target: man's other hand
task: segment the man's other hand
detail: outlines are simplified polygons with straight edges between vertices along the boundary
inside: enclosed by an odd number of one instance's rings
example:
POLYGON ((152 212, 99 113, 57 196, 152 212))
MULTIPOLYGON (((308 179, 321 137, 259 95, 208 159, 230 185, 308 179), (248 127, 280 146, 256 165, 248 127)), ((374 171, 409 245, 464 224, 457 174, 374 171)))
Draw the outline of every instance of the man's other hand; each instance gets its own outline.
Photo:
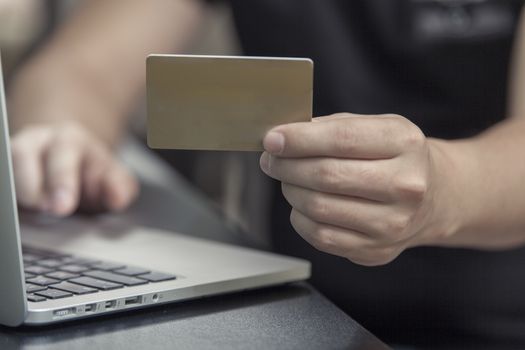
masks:
POLYGON ((295 123, 279 126, 268 132, 264 139, 264 150, 260 162, 262 170, 271 177, 281 181, 283 194, 292 207, 291 222, 296 231, 315 248, 328 253, 341 256, 363 265, 379 265, 388 263, 397 257, 404 249, 430 242, 435 230, 428 230, 431 225, 435 190, 435 174, 432 153, 426 138, 419 128, 404 117, 393 115, 367 116, 343 113, 314 119, 312 123, 295 123))
POLYGON ((80 207, 92 210, 106 210, 119 211, 125 209, 137 195, 139 187, 136 179, 113 155, 110 149, 94 135, 79 124, 68 122, 64 123, 29 125, 19 130, 11 139, 14 173, 18 204, 28 209, 37 210, 58 216, 68 216, 80 207))

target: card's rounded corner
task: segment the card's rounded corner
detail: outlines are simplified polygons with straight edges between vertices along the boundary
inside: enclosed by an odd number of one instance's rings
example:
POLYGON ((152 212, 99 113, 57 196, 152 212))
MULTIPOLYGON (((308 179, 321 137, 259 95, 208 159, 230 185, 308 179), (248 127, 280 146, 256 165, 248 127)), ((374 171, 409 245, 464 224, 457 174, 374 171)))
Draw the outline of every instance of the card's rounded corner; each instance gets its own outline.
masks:
POLYGON ((151 61, 156 59, 160 56, 159 55, 154 53, 149 53, 151 54, 147 54, 145 60, 147 66, 150 62, 151 61))
POLYGON ((309 66, 313 68, 315 64, 313 59, 309 57, 305 57, 304 60, 309 66))
POLYGON ((147 134, 146 141, 146 146, 147 144, 148 148, 153 149, 157 149, 160 147, 157 147, 151 139, 152 138, 148 135, 147 134))

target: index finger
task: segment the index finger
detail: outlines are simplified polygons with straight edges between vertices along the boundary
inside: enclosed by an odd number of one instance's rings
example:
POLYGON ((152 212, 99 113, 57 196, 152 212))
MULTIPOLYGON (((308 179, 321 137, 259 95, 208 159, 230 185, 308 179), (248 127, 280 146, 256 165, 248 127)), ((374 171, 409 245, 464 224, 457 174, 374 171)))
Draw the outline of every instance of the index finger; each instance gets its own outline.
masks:
POLYGON ((50 209, 55 215, 64 216, 69 215, 77 208, 80 195, 80 170, 83 157, 83 150, 77 145, 64 142, 58 142, 51 145, 47 153, 45 168, 46 172, 46 180, 49 193, 48 198, 50 205, 50 209))
POLYGON ((395 157, 403 151, 404 140, 413 133, 406 119, 398 116, 386 115, 371 116, 347 114, 339 114, 329 117, 318 118, 318 122, 308 122, 292 123, 278 126, 268 132, 263 141, 264 149, 274 155, 282 157, 318 157, 322 156, 361 159, 386 159, 395 157))

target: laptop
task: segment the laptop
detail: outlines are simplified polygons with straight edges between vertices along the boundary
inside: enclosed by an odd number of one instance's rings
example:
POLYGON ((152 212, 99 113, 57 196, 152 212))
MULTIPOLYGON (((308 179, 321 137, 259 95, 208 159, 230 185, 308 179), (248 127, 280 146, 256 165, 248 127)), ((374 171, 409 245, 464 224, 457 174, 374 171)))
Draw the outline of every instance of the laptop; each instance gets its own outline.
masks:
POLYGON ((174 232, 132 225, 125 225, 117 229, 106 225, 99 225, 93 220, 74 220, 66 225, 40 225, 27 222, 20 228, 13 179, 5 96, 2 73, 0 68, 0 324, 9 326, 50 324, 208 296, 304 280, 310 277, 310 264, 303 260, 251 249, 196 238, 174 232))

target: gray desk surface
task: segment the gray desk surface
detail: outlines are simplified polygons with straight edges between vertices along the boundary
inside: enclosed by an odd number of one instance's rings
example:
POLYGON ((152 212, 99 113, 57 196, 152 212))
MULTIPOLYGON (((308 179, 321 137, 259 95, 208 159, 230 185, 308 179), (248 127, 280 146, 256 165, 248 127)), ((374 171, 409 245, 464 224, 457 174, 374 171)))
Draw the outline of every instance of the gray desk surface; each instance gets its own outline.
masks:
MULTIPOLYGON (((219 348, 236 349, 240 348, 261 349, 387 349, 385 345, 345 314, 307 283, 298 283, 289 285, 214 297, 75 322, 40 328, 12 328, 0 327, 0 349, 172 349, 211 349, 219 348)), ((236 230, 225 225, 219 213, 210 209, 203 198, 183 184, 168 191, 155 185, 145 184, 139 200, 130 210, 119 218, 134 223, 177 231, 197 236, 239 244, 248 244, 236 230)))

